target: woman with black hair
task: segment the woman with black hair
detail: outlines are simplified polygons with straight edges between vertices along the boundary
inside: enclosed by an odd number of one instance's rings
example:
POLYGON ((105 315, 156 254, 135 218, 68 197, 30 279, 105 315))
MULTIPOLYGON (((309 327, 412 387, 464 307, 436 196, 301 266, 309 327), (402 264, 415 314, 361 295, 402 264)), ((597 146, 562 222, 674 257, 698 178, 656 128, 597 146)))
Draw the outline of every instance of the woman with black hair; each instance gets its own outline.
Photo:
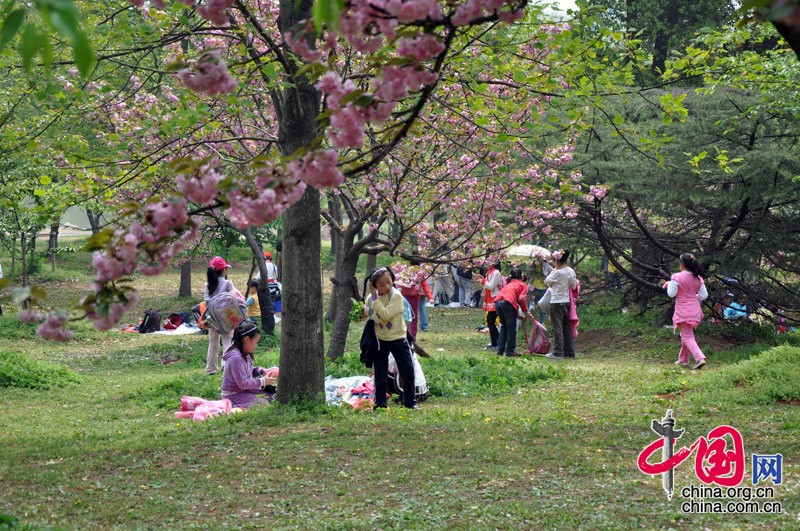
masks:
POLYGON ((512 268, 506 285, 500 290, 494 300, 495 309, 501 324, 499 331, 497 343, 497 355, 502 356, 517 357, 521 355, 516 352, 517 316, 532 318, 527 303, 527 286, 524 276, 519 268, 512 268))
POLYGON ((578 285, 576 275, 573 269, 567 265, 567 260, 570 254, 569 250, 564 249, 553 252, 554 268, 544 281, 551 292, 550 311, 554 332, 554 348, 551 358, 575 358, 573 342, 573 330, 570 318, 570 311, 572 304, 569 291, 576 289, 578 285))
MULTIPOLYGON (((230 292, 234 290, 233 284, 227 278, 227 270, 231 267, 222 257, 216 256, 210 262, 207 271, 207 282, 204 289, 204 300, 206 304, 215 296, 224 292, 230 292)), ((220 334, 211 326, 208 327, 209 344, 207 353, 206 374, 211 375, 218 373, 218 363, 220 348, 220 340, 222 343, 222 352, 227 351, 231 344, 231 340, 233 331, 224 334, 220 334)))
POLYGON ((266 388, 276 381, 278 373, 278 369, 274 367, 269 369, 253 365, 254 359, 254 351, 261 337, 261 333, 256 325, 249 321, 245 321, 234 329, 232 346, 223 354, 224 367, 221 386, 222 398, 228 398, 232 403, 233 407, 244 408, 259 404, 268 404, 273 397, 274 389, 266 388))
POLYGON ((696 341, 693 330, 698 327, 704 316, 700 303, 709 296, 702 275, 702 269, 696 258, 690 253, 684 253, 680 255, 679 272, 672 275, 670 281, 664 284, 668 295, 675 298, 675 307, 673 317, 673 330, 680 329, 681 345, 676 365, 689 365, 689 352, 693 356, 695 363, 692 369, 700 369, 706 365, 706 358, 696 341))

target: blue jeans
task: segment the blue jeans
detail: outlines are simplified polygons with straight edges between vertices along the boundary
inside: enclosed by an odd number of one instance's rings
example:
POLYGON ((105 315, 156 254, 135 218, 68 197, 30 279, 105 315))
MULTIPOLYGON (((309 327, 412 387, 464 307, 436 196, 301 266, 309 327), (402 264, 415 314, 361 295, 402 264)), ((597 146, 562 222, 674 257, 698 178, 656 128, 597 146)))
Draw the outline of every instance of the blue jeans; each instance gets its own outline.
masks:
POLYGON ((497 344, 498 353, 509 352, 515 351, 517 330, 517 313, 513 306, 505 300, 495 301, 496 312, 501 322, 497 344))
POLYGON ((420 298, 418 310, 419 322, 420 329, 427 332, 429 327, 427 311, 426 302, 427 304, 427 298, 424 294, 420 298))

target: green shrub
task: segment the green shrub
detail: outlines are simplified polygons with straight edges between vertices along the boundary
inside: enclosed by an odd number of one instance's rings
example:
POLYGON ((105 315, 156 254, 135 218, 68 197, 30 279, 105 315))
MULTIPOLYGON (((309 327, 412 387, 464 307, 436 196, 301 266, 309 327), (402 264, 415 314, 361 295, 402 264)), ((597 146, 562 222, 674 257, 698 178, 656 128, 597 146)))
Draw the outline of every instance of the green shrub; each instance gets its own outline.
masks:
POLYGON ((364 301, 358 301, 352 298, 352 305, 351 309, 349 313, 349 318, 351 322, 356 323, 361 322, 364 317, 364 301))
POLYGON ((718 406, 726 401, 738 404, 770 404, 780 401, 800 401, 800 348, 787 345, 783 345, 770 349, 759 355, 720 370, 709 379, 703 391, 693 398, 696 401, 712 403, 718 406))
POLYGON ((4 315, 0 316, 0 338, 16 340, 17 339, 32 339, 36 338, 36 328, 39 324, 30 324, 22 323, 17 319, 17 315, 10 306, 6 306, 4 315))
POLYGON ((0 351, 0 388, 7 387, 13 387, 39 389, 47 389, 65 386, 79 382, 79 376, 68 368, 57 364, 32 360, 22 355, 0 351))

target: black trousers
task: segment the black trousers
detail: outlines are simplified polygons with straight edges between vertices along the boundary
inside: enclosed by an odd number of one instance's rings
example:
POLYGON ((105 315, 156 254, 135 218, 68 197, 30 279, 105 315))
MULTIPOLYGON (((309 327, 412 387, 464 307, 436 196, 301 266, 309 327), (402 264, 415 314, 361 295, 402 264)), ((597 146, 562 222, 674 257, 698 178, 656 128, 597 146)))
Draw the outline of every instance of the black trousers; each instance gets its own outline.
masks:
POLYGON ((403 398, 405 407, 414 407, 416 403, 415 374, 411 350, 406 338, 392 341, 379 340, 379 348, 374 359, 375 407, 387 407, 388 356, 390 352, 394 357, 403 386, 403 398))
POLYGON ((486 317, 486 323, 489 330, 490 340, 490 345, 496 347, 497 345, 499 335, 499 331, 496 324, 497 316, 496 310, 487 312, 486 317))

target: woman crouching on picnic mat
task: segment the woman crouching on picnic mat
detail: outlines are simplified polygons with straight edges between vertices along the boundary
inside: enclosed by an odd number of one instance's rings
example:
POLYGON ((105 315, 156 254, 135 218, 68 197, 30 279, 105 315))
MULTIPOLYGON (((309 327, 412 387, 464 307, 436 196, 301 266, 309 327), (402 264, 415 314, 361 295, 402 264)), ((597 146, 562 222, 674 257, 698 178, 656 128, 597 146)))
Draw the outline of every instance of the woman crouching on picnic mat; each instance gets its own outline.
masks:
POLYGON ((669 296, 675 298, 675 307, 673 317, 673 330, 680 328, 681 347, 676 365, 689 365, 689 353, 693 356, 695 363, 692 369, 700 369, 706 365, 706 358, 695 339, 694 329, 698 327, 704 316, 700 303, 709 296, 702 277, 702 269, 696 258, 690 253, 683 253, 680 257, 680 272, 672 275, 670 281, 663 284, 669 296))
POLYGON ((224 364, 222 381, 221 385, 222 397, 230 400, 233 407, 244 408, 260 404, 268 404, 273 397, 274 389, 269 387, 276 381, 279 370, 275 367, 269 369, 253 365, 254 359, 253 353, 261 337, 261 333, 256 325, 249 321, 245 321, 234 329, 232 345, 223 355, 224 364))
POLYGON ((418 409, 416 398, 415 375, 411 349, 407 340, 407 331, 403 313, 403 298, 401 292, 393 287, 393 274, 390 268, 381 268, 373 272, 370 278, 371 295, 366 302, 369 315, 375 321, 375 332, 380 346, 373 361, 374 371, 375 396, 374 409, 387 408, 388 357, 390 353, 394 356, 403 385, 403 394, 404 408, 418 409))
MULTIPOLYGON (((554 331, 554 347, 552 355, 547 356, 551 358, 575 358, 573 339, 577 334, 577 325, 573 326, 573 322, 577 321, 577 313, 571 316, 574 307, 571 297, 571 290, 578 290, 578 284, 575 272, 571 267, 567 266, 567 260, 570 255, 569 250, 564 249, 553 252, 554 268, 544 281, 551 293, 550 306, 550 314, 554 331)), ((575 298, 577 292, 573 292, 572 297, 575 298)))

